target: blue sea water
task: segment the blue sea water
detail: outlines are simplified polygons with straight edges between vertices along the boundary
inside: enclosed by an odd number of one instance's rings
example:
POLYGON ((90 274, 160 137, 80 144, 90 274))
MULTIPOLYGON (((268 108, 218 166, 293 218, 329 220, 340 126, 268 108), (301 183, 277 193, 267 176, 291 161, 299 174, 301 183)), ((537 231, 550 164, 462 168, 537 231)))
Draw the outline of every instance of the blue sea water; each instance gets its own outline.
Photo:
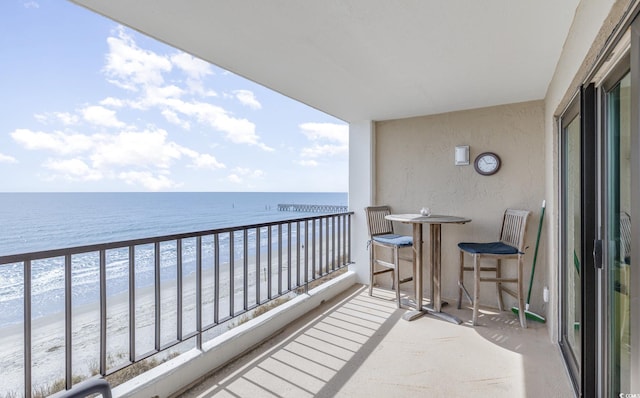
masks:
MULTIPOLYGON (((206 230, 301 217, 311 214, 277 211, 280 203, 347 205, 347 193, 0 193, 0 256, 46 250, 206 230)), ((64 295, 64 270, 58 260, 34 262, 32 268, 34 317, 45 315, 61 305, 64 295)), ((0 327, 20 322, 22 310, 23 273, 21 264, 0 265, 0 327)), ((74 302, 87 302, 96 298, 97 283, 95 258, 81 259, 73 266, 74 302)), ((109 253, 109 294, 116 294, 127 289, 127 253, 115 251, 109 253)), ((150 284, 153 277, 152 258, 147 258, 135 272, 141 276, 135 283, 150 284)), ((168 245, 161 254, 170 258, 175 249, 168 245)), ((186 264, 185 275, 192 270, 193 264, 186 264)))

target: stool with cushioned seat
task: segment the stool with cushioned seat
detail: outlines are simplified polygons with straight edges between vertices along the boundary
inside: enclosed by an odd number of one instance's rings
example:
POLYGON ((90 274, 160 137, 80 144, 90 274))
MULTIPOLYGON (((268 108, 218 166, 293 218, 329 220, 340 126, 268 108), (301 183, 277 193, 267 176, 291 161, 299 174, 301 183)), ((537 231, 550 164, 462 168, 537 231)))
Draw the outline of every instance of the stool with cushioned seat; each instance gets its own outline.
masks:
POLYGON ((459 289, 458 296, 458 309, 461 305, 463 291, 473 306, 473 314, 472 321, 473 325, 477 324, 480 289, 480 282, 494 282, 496 286, 499 310, 504 311, 504 305, 502 295, 503 291, 518 299, 519 317, 522 328, 526 328, 526 321, 523 288, 523 262, 526 227, 530 211, 522 210, 507 209, 504 214, 499 241, 486 243, 468 242, 462 242, 458 244, 460 252, 460 265, 458 285, 459 289), (513 278, 502 277, 502 265, 501 261, 507 259, 517 259, 517 277, 513 278), (464 271, 474 271, 474 296, 472 299, 464 284, 464 271), (482 258, 492 258, 496 260, 496 265, 492 267, 479 265, 482 258), (464 253, 470 254, 473 258, 473 267, 464 267, 464 253), (515 291, 503 286, 503 283, 516 283, 517 287, 515 291), (493 277, 482 277, 481 272, 495 272, 493 277))
POLYGON ((370 206, 365 208, 369 233, 370 267, 370 272, 369 295, 373 294, 374 277, 377 275, 388 272, 392 272, 392 286, 395 290, 398 308, 402 307, 401 306, 400 292, 399 288, 402 283, 413 281, 413 276, 402 279, 399 272, 400 260, 404 261, 413 262, 413 254, 407 257, 401 257, 400 253, 406 248, 412 249, 413 244, 413 240, 411 236, 395 234, 393 228, 393 223, 384 217, 391 214, 390 206, 370 206), (379 258, 375 249, 383 249, 391 251, 391 261, 387 261, 379 258))

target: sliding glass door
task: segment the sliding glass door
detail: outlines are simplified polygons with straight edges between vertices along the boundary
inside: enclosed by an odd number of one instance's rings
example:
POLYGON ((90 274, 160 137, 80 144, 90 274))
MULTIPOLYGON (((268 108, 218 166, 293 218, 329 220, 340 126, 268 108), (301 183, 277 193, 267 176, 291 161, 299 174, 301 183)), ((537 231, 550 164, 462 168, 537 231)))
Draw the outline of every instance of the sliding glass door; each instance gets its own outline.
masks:
POLYGON ((640 20, 636 20, 608 57, 611 62, 604 64, 592 82, 583 86, 573 102, 560 118, 560 251, 559 255, 560 297, 560 346, 578 397, 607 397, 634 396, 640 393, 640 273, 636 267, 640 237, 637 227, 640 222, 640 20))
POLYGON ((565 114, 562 120, 561 132, 562 154, 562 242, 561 271, 561 337, 560 342, 562 351, 570 371, 574 385, 579 386, 581 376, 581 316, 582 308, 580 271, 582 260, 582 245, 581 236, 582 222, 581 199, 582 195, 581 172, 581 126, 577 99, 572 106, 565 114))
POLYGON ((603 157, 604 161, 602 210, 603 218, 603 241, 607 243, 605 247, 605 258, 602 279, 602 308, 604 359, 609 379, 606 384, 607 396, 615 396, 630 393, 631 361, 630 318, 632 305, 629 299, 631 289, 630 280, 632 259, 631 216, 633 209, 631 195, 631 103, 630 99, 631 85, 630 73, 626 72, 622 77, 612 76, 611 82, 603 85, 603 111, 605 123, 603 142, 604 146, 603 157))

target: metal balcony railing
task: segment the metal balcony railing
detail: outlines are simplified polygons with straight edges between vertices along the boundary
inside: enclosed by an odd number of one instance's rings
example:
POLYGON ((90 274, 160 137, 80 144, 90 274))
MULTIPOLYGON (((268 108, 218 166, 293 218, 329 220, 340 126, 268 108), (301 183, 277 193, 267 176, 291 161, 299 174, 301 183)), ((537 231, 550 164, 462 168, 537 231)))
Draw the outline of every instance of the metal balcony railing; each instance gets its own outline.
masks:
MULTIPOLYGON (((37 252, 0 256, 0 267, 11 267, 22 270, 24 397, 31 397, 33 393, 32 377, 34 366, 34 347, 32 343, 33 322, 37 317, 32 311, 34 303, 34 273, 43 268, 63 270, 60 304, 64 309, 64 371, 65 389, 70 390, 74 383, 74 340, 80 332, 73 329, 75 291, 81 286, 95 292, 99 323, 98 329, 99 351, 96 355, 96 371, 104 377, 193 338, 197 348, 202 349, 204 333, 279 297, 308 288, 309 283, 346 266, 351 260, 351 211, 258 224, 37 252), (108 333, 114 321, 109 315, 114 301, 113 295, 125 295, 128 325, 117 325, 119 329, 126 329, 126 354, 111 352, 106 341, 115 337, 108 333), (144 347, 136 334, 151 334, 152 347, 144 347), (115 355, 126 356, 121 364, 114 366, 108 362, 115 355), (94 277, 86 277, 93 272, 94 277)), ((56 300, 55 294, 46 299, 56 300)))

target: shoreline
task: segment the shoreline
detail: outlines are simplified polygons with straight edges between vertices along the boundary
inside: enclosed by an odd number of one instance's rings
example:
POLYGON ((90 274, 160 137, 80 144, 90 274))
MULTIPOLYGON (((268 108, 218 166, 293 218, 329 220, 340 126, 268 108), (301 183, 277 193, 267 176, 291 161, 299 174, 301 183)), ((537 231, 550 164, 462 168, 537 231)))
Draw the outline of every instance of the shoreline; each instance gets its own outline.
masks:
MULTIPOLYGON (((64 377, 65 351, 64 312, 57 312, 32 320, 32 379, 34 390, 64 377)), ((96 368, 99 364, 100 328, 99 301, 73 307, 72 334, 72 362, 74 375, 89 375, 92 368, 96 368)), ((107 339, 108 367, 113 368, 128 362, 129 350, 129 307, 128 292, 121 292, 107 297, 107 339)), ((23 392, 23 364, 24 360, 23 335, 23 323, 17 323, 0 328, 0 366, 3 370, 3 381, 0 393, 23 392)), ((140 354, 154 349, 155 333, 155 291, 153 285, 136 289, 136 354, 140 354)), ((176 340, 177 326, 177 278, 172 278, 161 282, 161 345, 176 340)), ((183 325, 183 336, 196 329, 195 271, 183 277, 182 307, 183 325)), ((202 281, 202 325, 213 324, 213 284, 206 283, 213 280, 213 267, 203 268, 202 281)), ((225 318, 229 314, 229 266, 222 264, 220 274, 219 319, 225 318)), ((234 313, 242 311, 244 298, 243 261, 238 258, 235 263, 234 280, 234 313)), ((256 256, 250 256, 248 260, 248 306, 255 304, 256 256)), ((267 297, 266 269, 268 256, 266 251, 260 255, 260 292, 261 300, 267 297)), ((272 271, 272 287, 275 296, 277 291, 278 277, 278 266, 273 266, 272 271)), ((284 265, 282 275, 283 285, 286 291, 287 269, 284 265)), ((272 252, 273 265, 277 264, 277 252, 272 252)), ((296 280, 295 264, 292 270, 292 280, 296 280)), ((304 260, 299 268, 304 271, 304 260)), ((292 255, 294 265, 297 256, 292 255)), ((222 334, 226 328, 216 334, 222 334)))

